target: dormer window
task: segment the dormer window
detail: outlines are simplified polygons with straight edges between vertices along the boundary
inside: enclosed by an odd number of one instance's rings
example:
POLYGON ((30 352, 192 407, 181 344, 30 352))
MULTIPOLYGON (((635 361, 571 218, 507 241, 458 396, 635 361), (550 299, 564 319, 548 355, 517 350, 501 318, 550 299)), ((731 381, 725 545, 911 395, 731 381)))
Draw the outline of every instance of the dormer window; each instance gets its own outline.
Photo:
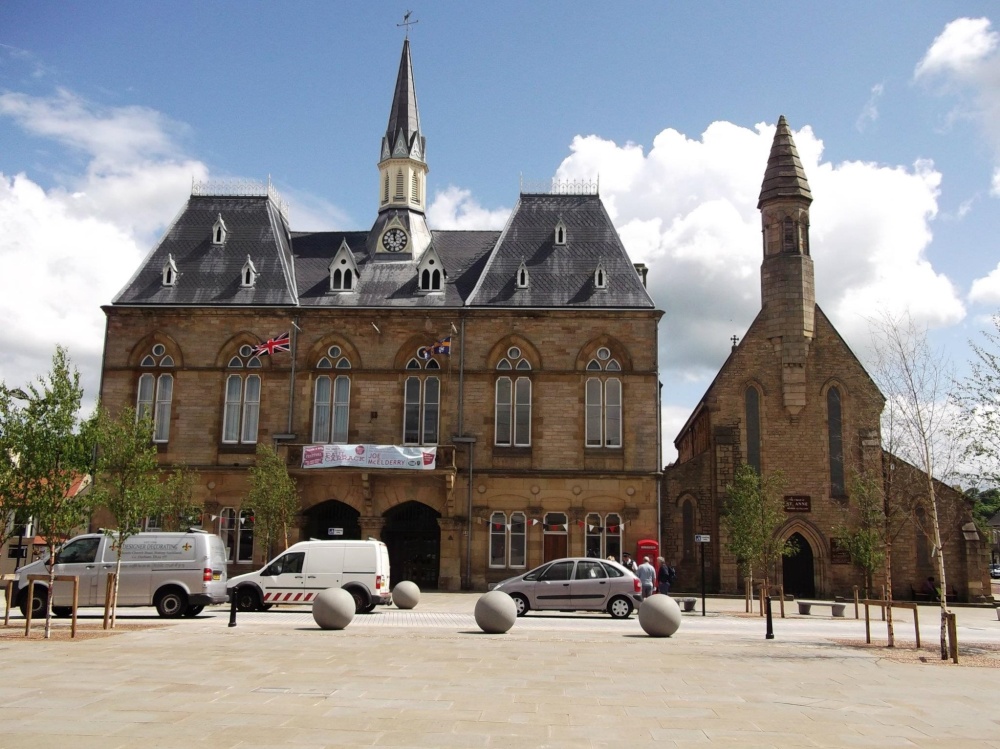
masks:
POLYGON ((228 235, 228 231, 220 212, 212 230, 212 243, 216 245, 221 245, 225 243, 228 235))
POLYGON ((522 260, 516 274, 515 283, 515 287, 518 289, 525 289, 529 287, 529 275, 524 261, 522 260))
POLYGON ((251 288, 255 286, 258 273, 249 254, 241 272, 241 286, 245 288, 251 288))
POLYGON ((176 264, 171 254, 168 254, 167 260, 162 269, 162 285, 165 287, 171 287, 176 285, 178 276, 178 272, 176 264))
POLYGON ((557 245, 565 245, 566 243, 567 232, 565 224, 560 220, 555 227, 554 236, 554 243, 557 245))
POLYGON ((595 287, 598 289, 606 289, 608 285, 608 280, 607 273, 603 265, 603 262, 600 262, 595 272, 594 279, 595 287))
POLYGON ((441 292, 444 288, 444 282, 447 276, 444 268, 436 251, 432 246, 426 250, 418 266, 418 290, 424 292, 441 292))
POLYGON ((352 291, 356 288, 359 277, 359 272, 353 254, 344 239, 340 247, 331 262, 328 268, 330 276, 330 290, 339 292, 352 291))

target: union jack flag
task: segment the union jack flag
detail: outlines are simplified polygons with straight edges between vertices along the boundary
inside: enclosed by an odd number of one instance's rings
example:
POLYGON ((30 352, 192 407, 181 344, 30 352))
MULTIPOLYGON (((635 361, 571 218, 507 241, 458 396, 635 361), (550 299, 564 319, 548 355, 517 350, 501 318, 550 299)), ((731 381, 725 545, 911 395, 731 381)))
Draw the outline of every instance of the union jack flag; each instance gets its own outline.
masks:
POLYGON ((290 344, 289 333, 285 332, 258 345, 253 349, 253 354, 257 356, 270 355, 281 352, 290 352, 290 344))

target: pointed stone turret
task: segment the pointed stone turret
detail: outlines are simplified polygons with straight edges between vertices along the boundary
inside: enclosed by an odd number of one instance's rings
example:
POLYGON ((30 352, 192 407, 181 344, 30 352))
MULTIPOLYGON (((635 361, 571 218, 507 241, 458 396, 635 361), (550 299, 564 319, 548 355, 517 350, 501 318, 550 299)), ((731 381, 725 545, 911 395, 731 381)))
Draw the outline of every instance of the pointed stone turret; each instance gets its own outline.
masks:
POLYGON ((781 360, 784 404, 790 416, 796 417, 806 402, 806 359, 814 336, 815 288, 813 263, 809 253, 809 207, 812 201, 812 195, 785 117, 781 116, 778 121, 760 193, 758 207, 761 211, 763 240, 763 258, 761 276, 762 315, 767 336, 781 360))
POLYGON ((386 131, 382 138, 379 165, 379 215, 369 234, 368 247, 376 260, 389 260, 416 259, 431 243, 424 216, 426 197, 426 177, 428 170, 425 150, 426 142, 421 132, 408 38, 404 43, 386 131))

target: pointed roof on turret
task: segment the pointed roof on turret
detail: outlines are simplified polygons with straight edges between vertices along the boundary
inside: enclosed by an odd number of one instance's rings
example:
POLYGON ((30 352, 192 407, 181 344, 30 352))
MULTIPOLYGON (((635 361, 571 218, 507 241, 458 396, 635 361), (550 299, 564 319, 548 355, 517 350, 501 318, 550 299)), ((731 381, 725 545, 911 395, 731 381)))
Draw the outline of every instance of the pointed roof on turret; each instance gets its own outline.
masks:
POLYGON ((778 121, 759 197, 758 210, 766 201, 776 198, 790 198, 799 197, 811 203, 812 196, 790 129, 783 114, 778 121))
POLYGON ((384 158, 387 151, 394 156, 399 145, 400 135, 405 145, 405 154, 423 161, 424 141, 421 135, 417 102, 413 78, 409 41, 405 39, 403 47, 394 94, 386 131, 383 141, 382 153, 384 158), (419 139, 419 148, 414 152, 412 148, 416 139, 419 139))

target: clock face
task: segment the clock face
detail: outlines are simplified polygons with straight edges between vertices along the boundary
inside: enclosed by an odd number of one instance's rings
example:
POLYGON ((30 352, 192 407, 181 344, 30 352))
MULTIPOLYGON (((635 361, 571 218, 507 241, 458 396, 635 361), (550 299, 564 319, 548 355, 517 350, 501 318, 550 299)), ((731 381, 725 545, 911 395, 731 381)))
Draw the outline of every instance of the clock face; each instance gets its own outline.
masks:
POLYGON ((407 243, 407 235, 401 228, 391 228, 382 235, 382 244, 385 250, 389 252, 399 252, 403 250, 407 243))

